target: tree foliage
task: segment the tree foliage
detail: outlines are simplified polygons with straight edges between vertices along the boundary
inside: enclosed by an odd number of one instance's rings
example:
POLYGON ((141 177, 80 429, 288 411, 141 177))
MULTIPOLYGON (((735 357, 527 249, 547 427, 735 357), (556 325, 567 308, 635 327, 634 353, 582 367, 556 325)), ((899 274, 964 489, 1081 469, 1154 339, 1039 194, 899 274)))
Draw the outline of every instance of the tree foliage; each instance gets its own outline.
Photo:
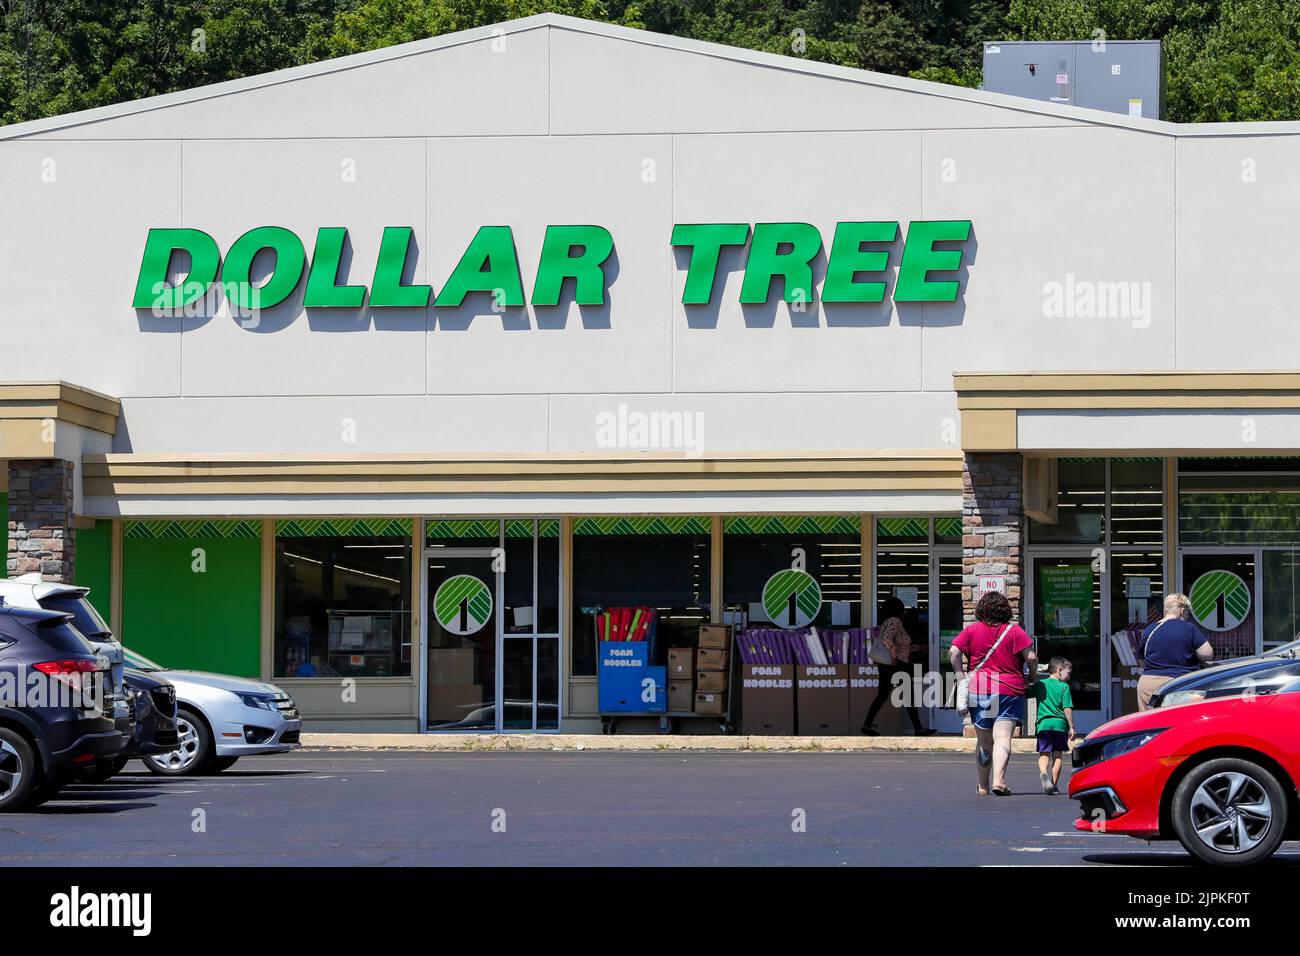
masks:
POLYGON ((946 83, 978 86, 984 40, 1162 39, 1166 58, 1167 116, 1176 121, 1300 119, 1300 2, 1296 0, 113 0, 0 0, 0 123, 10 123, 179 90, 549 11, 698 39, 946 83))

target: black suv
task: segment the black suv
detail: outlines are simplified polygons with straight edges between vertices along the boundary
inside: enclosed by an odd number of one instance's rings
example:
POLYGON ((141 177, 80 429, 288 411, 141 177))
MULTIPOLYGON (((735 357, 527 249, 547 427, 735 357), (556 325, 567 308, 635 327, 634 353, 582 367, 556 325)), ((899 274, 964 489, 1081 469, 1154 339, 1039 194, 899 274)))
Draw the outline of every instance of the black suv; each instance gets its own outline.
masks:
POLYGON ((134 730, 124 749, 118 755, 98 760, 77 772, 77 778, 85 782, 104 782, 122 771, 130 759, 171 752, 178 748, 176 688, 168 681, 144 671, 128 667, 124 670, 123 682, 131 701, 134 730))
POLYGON ((70 614, 0 605, 0 812, 29 808, 51 798, 77 769, 119 754, 125 743, 104 697, 108 663, 70 623, 70 614))

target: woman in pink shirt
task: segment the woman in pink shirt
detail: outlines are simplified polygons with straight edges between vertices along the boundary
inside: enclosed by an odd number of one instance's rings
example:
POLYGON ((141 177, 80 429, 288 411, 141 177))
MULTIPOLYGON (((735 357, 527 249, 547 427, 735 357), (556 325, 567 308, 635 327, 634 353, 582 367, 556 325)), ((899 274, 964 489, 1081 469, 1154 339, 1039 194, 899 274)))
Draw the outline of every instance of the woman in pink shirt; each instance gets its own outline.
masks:
POLYGON ((950 661, 958 682, 970 671, 968 696, 970 717, 977 732, 977 759, 980 795, 1010 795, 1005 776, 1011 753, 1011 742, 1016 726, 1025 721, 1026 663, 1033 674, 1038 664, 1032 640, 1018 624, 1014 623, 1011 605, 1003 594, 990 591, 981 597, 975 610, 976 622, 965 628, 954 641, 950 653, 950 661), (992 784, 990 789, 990 763, 992 784))

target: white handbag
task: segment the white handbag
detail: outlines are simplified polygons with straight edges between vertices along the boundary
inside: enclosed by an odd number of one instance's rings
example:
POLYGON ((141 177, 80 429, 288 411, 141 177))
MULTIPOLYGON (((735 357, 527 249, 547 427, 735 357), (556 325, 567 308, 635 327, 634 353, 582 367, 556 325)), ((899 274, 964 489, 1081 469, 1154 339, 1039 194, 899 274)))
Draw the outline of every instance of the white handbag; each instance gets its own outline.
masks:
POLYGON ((883 626, 874 629, 869 648, 868 655, 871 661, 880 665, 889 665, 893 663, 894 658, 883 638, 883 626))
POLYGON ((999 637, 976 667, 967 672, 961 681, 957 684, 955 696, 955 705, 958 713, 965 715, 969 713, 969 688, 970 678, 983 667, 1000 645, 1013 625, 1008 623, 999 637))

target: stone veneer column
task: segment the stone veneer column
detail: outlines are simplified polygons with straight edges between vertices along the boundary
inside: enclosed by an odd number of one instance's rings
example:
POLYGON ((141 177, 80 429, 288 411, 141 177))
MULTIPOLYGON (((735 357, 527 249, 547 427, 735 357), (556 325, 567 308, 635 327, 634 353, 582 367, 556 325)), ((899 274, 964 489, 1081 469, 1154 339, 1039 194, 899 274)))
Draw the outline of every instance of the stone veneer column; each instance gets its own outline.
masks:
POLYGON ((968 453, 965 457, 963 476, 963 568, 962 591, 965 623, 974 622, 974 610, 979 597, 979 577, 983 575, 1006 576, 1006 595, 1017 616, 1021 620, 1023 520, 1022 508, 1023 474, 1022 457, 1017 453, 968 453))
POLYGON ((7 575, 13 577, 38 571, 45 580, 71 583, 74 579, 75 547, 73 506, 74 463, 59 459, 14 460, 8 462, 8 526, 7 575))

